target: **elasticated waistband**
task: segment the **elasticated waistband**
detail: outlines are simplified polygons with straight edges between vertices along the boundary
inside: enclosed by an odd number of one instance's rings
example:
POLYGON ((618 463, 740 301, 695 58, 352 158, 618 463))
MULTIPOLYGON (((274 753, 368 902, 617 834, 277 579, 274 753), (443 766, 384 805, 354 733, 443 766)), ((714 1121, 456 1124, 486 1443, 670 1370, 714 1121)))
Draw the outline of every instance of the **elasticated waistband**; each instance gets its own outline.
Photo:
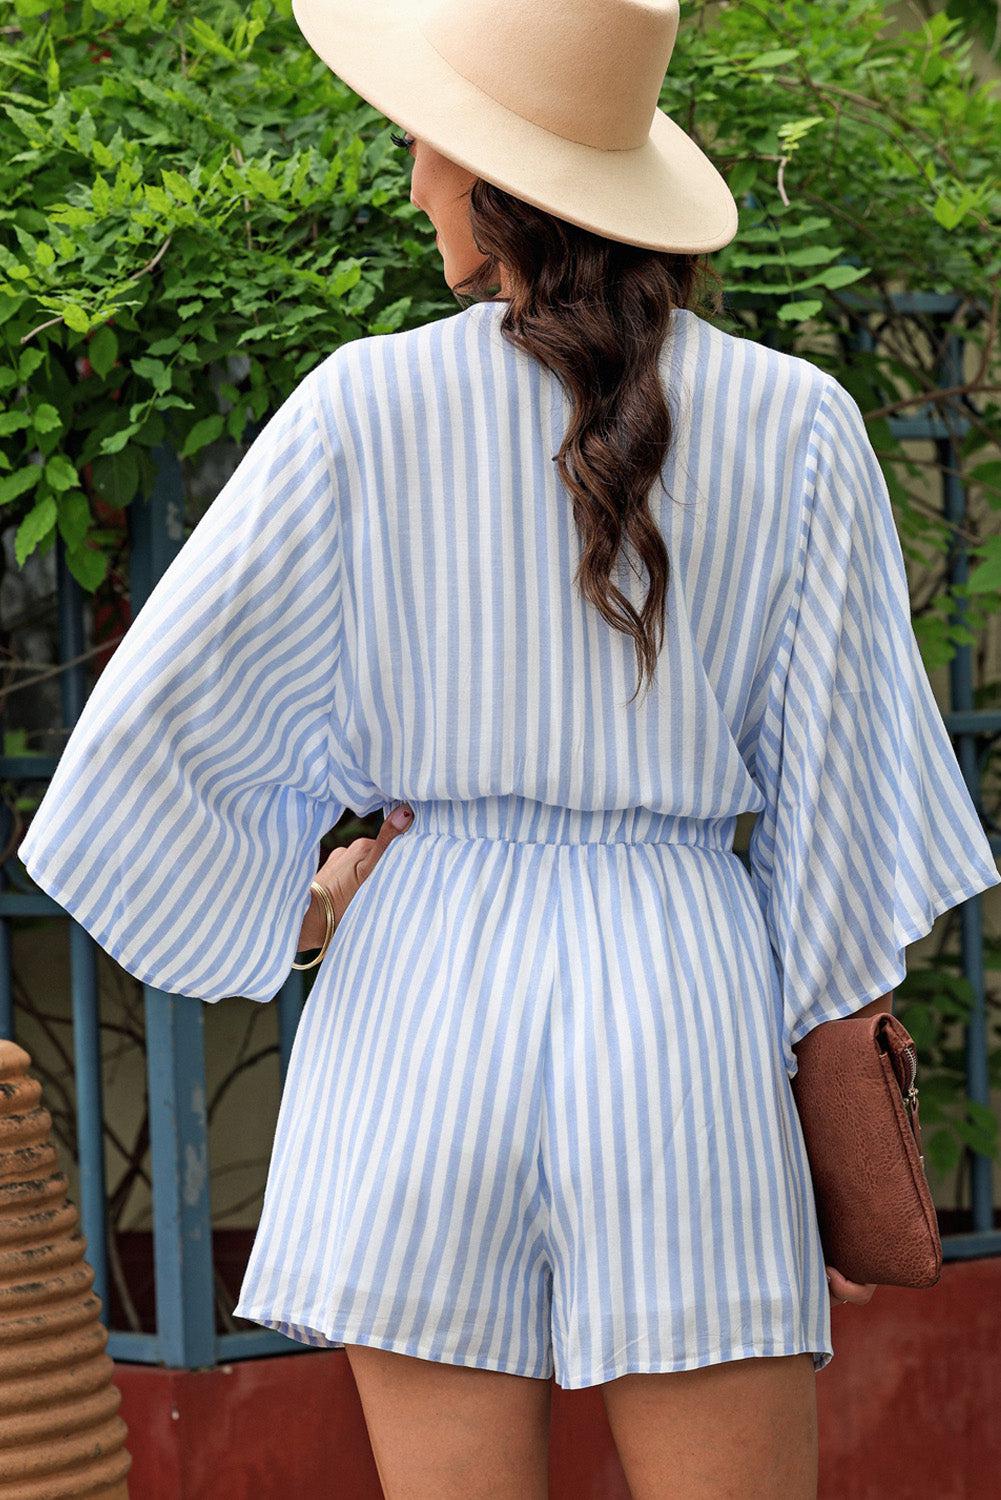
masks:
POLYGON ((406 800, 415 813, 409 832, 444 835, 458 838, 503 840, 531 844, 624 843, 660 843, 690 845, 726 850, 732 849, 736 816, 711 819, 672 815, 642 807, 614 809, 584 809, 559 807, 528 798, 508 795, 470 799, 406 800))

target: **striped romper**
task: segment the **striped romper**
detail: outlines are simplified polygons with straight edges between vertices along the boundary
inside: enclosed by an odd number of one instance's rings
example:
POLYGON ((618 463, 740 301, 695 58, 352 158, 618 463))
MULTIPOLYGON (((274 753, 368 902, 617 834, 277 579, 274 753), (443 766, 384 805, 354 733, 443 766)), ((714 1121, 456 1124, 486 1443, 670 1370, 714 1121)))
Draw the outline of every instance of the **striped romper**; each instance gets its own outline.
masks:
MULTIPOLYGON (((148 599, 96 684, 19 851, 30 874, 134 977, 200 1001, 273 999, 294 961, 321 838, 349 808, 362 816, 407 800, 416 812, 352 900, 316 973, 294 1041, 259 1226, 235 1313, 313 1346, 358 1343, 585 1388, 627 1373, 678 1370, 744 1357, 810 1352, 818 1370, 832 1358, 829 1299, 807 1160, 791 1092, 796 1042, 811 1028, 889 992, 905 977, 905 950, 946 910, 1001 881, 918 652, 889 494, 854 397, 816 364, 725 332, 688 309, 674 313, 660 363, 676 432, 651 502, 670 554, 666 636, 653 688, 634 699, 635 649, 577 591, 577 528, 554 462, 570 408, 556 377, 501 336, 502 302, 480 302, 418 328, 360 338, 321 359, 271 418, 148 599), (738 814, 755 813, 747 863, 732 848, 738 814)), ((614 581, 639 607, 646 576, 620 558, 614 581)))

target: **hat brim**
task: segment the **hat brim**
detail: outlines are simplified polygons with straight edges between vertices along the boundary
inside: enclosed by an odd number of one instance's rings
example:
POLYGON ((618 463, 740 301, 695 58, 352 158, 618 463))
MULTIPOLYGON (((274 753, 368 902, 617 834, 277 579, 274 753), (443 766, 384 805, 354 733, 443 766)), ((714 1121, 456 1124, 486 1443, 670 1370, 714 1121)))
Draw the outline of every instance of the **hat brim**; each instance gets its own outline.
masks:
POLYGON ((309 46, 352 89, 387 118, 484 179, 528 203, 609 239, 667 252, 699 254, 720 248, 733 239, 738 227, 738 207, 723 177, 694 140, 661 109, 655 109, 649 139, 637 148, 606 151, 563 138, 515 114, 457 73, 424 37, 418 24, 425 0, 291 0, 294 17, 309 46))

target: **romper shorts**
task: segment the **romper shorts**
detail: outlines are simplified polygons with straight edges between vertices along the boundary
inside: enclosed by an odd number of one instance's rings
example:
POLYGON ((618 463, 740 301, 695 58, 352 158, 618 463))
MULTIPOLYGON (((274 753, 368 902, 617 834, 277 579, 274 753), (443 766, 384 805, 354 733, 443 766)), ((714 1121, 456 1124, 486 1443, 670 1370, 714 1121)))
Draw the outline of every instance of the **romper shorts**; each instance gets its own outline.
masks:
POLYGON ((563 1388, 585 1388, 628 1373, 679 1370, 745 1357, 811 1352, 816 1370, 832 1358, 829 1297, 807 1157, 782 1052, 780 984, 749 874, 732 847, 735 819, 701 820, 632 809, 583 811, 557 808, 513 796, 413 802, 414 824, 394 839, 347 909, 309 992, 292 1049, 258 1232, 234 1313, 308 1345, 367 1344, 428 1359, 554 1380, 563 1388))

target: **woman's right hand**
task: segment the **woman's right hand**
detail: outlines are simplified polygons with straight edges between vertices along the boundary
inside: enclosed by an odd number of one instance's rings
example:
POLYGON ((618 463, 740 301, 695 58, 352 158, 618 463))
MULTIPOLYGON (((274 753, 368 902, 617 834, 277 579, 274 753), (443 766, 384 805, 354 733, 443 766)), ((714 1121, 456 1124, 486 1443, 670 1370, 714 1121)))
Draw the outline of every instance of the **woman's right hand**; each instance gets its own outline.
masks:
MULTIPOLYGON (((332 900, 336 919, 339 923, 350 901, 384 853, 390 842, 408 828, 413 818, 412 810, 405 804, 401 804, 384 821, 375 838, 359 837, 349 844, 334 849, 313 878, 326 889, 332 900)), ((315 949, 322 945, 326 929, 325 916, 319 899, 314 893, 301 930, 298 952, 315 949)))
POLYGON ((836 1303, 864 1305, 870 1301, 876 1289, 876 1284, 860 1284, 849 1281, 834 1266, 827 1266, 826 1271, 831 1300, 836 1303))

